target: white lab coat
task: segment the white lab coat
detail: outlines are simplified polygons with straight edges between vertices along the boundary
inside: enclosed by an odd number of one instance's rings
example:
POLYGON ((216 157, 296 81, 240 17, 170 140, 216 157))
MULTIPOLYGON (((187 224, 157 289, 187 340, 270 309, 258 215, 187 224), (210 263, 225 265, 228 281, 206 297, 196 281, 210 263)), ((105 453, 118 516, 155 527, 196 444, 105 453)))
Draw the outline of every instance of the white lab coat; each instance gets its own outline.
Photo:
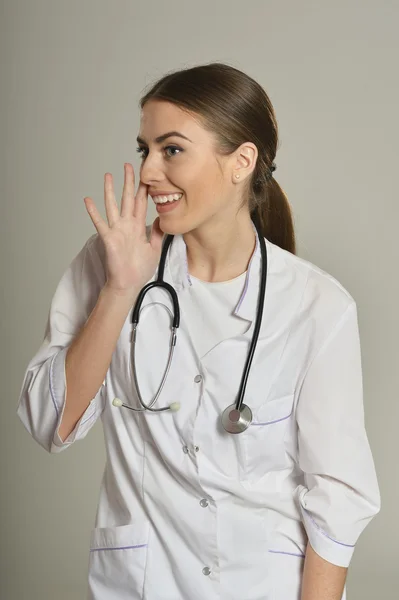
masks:
MULTIPOLYGON (((57 434, 65 399, 64 363, 68 346, 89 315, 105 282, 104 249, 97 233, 89 239, 64 274, 53 297, 44 342, 27 367, 17 412, 28 432, 47 452, 58 453, 84 437, 99 417, 103 423, 107 456, 95 524, 90 541, 88 599, 96 600, 299 600, 307 540, 321 557, 337 565, 348 566, 359 535, 381 506, 374 465, 364 426, 361 361, 356 302, 337 280, 317 267, 267 241, 268 275, 262 325, 244 400, 253 409, 254 421, 246 432, 236 435, 225 433, 219 421, 223 409, 235 400, 255 321, 261 260, 257 243, 235 313, 248 320, 248 332, 220 342, 202 357, 196 355, 182 314, 175 355, 159 404, 182 403, 179 412, 137 413, 111 405, 115 397, 137 406, 131 367, 131 312, 124 323, 105 381, 64 444, 57 434)), ((157 289, 149 291, 142 308, 137 343, 137 367, 140 389, 145 402, 152 398, 161 380, 169 348, 171 302, 166 291, 157 289)), ((181 296, 190 285, 184 239, 174 237, 164 275, 181 296)))

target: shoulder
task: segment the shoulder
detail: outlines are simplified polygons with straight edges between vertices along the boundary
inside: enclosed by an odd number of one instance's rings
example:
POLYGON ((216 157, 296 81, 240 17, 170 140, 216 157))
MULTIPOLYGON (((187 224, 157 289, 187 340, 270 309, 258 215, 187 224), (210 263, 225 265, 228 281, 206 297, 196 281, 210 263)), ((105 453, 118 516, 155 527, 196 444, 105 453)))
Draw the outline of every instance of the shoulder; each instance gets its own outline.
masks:
POLYGON ((95 261, 96 262, 100 262, 105 265, 105 248, 102 240, 98 233, 95 233, 87 239, 86 243, 85 243, 84 247, 86 251, 87 258, 95 261))
POLYGON ((86 240, 78 253, 71 262, 69 269, 72 273, 74 278, 78 278, 81 280, 88 280, 93 284, 97 282, 101 287, 104 284, 106 276, 106 258, 104 245, 98 233, 95 233, 86 240))
POLYGON ((284 288, 286 292, 295 296, 297 303, 298 310, 310 319, 322 320, 326 326, 334 324, 347 310, 351 306, 356 307, 356 302, 347 288, 334 276, 310 261, 293 254, 266 240, 270 251, 272 263, 272 271, 277 277, 280 286, 284 288))

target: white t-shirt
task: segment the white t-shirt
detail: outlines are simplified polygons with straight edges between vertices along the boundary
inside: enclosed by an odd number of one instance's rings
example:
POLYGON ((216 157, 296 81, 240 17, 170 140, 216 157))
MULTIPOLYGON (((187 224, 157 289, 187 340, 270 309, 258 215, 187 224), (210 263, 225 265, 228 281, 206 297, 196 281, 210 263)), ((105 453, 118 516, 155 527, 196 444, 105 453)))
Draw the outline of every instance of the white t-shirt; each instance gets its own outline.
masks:
POLYGON ((180 297, 181 318, 184 319, 190 334, 193 345, 200 359, 213 347, 224 339, 243 333, 247 330, 249 325, 248 321, 234 314, 234 310, 237 304, 245 284, 246 272, 228 281, 218 282, 207 282, 199 279, 190 274, 192 284, 180 297))

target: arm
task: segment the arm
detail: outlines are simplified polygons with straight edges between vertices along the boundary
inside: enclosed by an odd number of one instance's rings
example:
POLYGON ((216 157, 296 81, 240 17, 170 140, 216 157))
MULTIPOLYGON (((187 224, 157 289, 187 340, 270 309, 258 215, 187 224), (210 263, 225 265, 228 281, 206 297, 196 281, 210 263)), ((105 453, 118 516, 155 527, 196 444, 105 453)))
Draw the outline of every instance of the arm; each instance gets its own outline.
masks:
POLYGON ((69 347, 65 360, 66 390, 65 406, 58 431, 62 442, 68 437, 87 409, 92 399, 98 391, 106 375, 120 333, 134 300, 133 294, 119 295, 105 286, 101 291, 97 302, 85 325, 69 347))
MULTIPOLYGON (((85 324, 68 349, 66 355, 60 356, 59 365, 59 371, 65 370, 65 395, 64 408, 58 430, 59 442, 64 442, 74 430, 97 393, 105 377, 121 331, 128 314, 141 288, 133 289, 126 293, 116 292, 104 284, 94 308, 85 324)), ((146 226, 146 238, 150 240, 151 226, 146 226)))
POLYGON ((305 559, 302 585, 301 600, 341 600, 343 594, 347 572, 347 568, 337 566, 325 560, 318 555, 308 542, 305 559))
MULTIPOLYGON (((310 593, 310 584, 321 585, 323 576, 330 572, 329 580, 338 588, 344 571, 334 567, 348 568, 359 535, 380 509, 379 487, 364 422, 361 356, 356 304, 352 301, 327 336, 309 366, 300 391, 296 412, 298 431, 298 464, 303 473, 304 485, 298 487, 298 498, 303 522, 312 550, 307 550, 306 561, 305 589, 310 593), (332 566, 324 564, 323 559, 332 566)), ((324 600, 324 595, 317 599, 324 600)))
POLYGON ((86 410, 82 415, 83 405, 78 409, 81 416, 72 433, 65 439, 67 432, 74 420, 69 410, 73 403, 72 399, 74 383, 69 373, 67 378, 71 380, 68 398, 68 409, 70 424, 63 425, 63 440, 59 437, 58 429, 64 416, 66 391, 65 358, 75 339, 83 337, 79 333, 87 329, 86 324, 92 313, 91 323, 109 309, 113 316, 120 311, 117 307, 118 302, 101 292, 105 285, 104 259, 101 254, 102 250, 98 235, 93 235, 86 243, 67 268, 59 282, 51 302, 44 338, 40 347, 27 366, 20 392, 17 414, 24 426, 36 442, 50 453, 58 453, 76 441, 84 438, 102 412, 104 401, 105 383, 102 379, 91 383, 91 388, 86 391, 92 399, 81 401, 86 403, 86 410))

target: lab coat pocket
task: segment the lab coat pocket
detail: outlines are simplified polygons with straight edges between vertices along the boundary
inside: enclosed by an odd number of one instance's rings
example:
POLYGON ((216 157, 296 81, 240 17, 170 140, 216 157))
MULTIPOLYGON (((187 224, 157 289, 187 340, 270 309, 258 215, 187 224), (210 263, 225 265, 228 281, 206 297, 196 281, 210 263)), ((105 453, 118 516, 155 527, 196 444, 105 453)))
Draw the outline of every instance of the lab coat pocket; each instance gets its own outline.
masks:
POLYGON ((270 569, 271 579, 271 586, 272 592, 270 600, 300 600, 301 593, 304 563, 304 556, 298 554, 275 551, 270 551, 268 557, 268 561, 270 569))
POLYGON ((130 524, 114 527, 96 528, 92 530, 90 548, 89 571, 89 600, 142 600, 149 538, 149 524, 146 520, 130 524))
POLYGON ((284 469, 288 465, 285 443, 292 412, 294 397, 294 392, 275 399, 269 400, 254 411, 252 424, 239 436, 242 436, 243 478, 253 483, 271 471, 284 469))

